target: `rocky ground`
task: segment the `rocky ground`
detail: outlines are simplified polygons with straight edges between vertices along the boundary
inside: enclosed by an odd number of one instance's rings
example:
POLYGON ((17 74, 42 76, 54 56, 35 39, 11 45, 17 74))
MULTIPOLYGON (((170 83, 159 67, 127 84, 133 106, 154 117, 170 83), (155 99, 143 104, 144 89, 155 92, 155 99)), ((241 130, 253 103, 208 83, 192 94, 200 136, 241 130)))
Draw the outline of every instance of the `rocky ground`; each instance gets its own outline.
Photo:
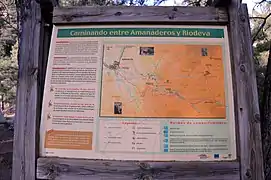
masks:
POLYGON ((0 180, 11 180, 12 164, 12 159, 13 141, 13 129, 12 124, 0 124, 0 180))

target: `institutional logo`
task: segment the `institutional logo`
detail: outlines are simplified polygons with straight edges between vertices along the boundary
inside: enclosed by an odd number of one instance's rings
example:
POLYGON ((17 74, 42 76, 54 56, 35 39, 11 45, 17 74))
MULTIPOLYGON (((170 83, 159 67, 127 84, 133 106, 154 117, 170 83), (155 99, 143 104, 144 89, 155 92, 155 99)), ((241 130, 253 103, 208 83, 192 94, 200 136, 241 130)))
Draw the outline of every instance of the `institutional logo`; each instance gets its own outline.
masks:
POLYGON ((210 157, 206 154, 201 154, 199 155, 200 159, 206 159, 210 157))

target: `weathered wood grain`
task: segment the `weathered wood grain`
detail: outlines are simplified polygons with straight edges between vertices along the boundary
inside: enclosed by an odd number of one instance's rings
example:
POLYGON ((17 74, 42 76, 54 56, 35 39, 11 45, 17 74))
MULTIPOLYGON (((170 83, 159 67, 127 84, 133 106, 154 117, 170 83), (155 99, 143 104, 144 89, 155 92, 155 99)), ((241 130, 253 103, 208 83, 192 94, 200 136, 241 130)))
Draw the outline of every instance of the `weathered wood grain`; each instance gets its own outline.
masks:
POLYGON ((130 7, 124 6, 114 7, 110 6, 108 7, 83 7, 61 8, 55 8, 53 16, 53 23, 58 24, 85 23, 111 23, 123 22, 130 23, 162 23, 167 24, 171 23, 185 24, 189 23, 190 24, 224 24, 228 22, 228 17, 226 9, 221 8, 209 7, 149 7, 130 7))
POLYGON ((14 136, 13 157, 12 180, 35 180, 36 158, 36 126, 37 116, 36 112, 37 108, 37 95, 38 86, 37 79, 38 63, 39 59, 40 31, 41 28, 40 23, 40 10, 39 6, 35 0, 29 1, 23 1, 23 3, 29 4, 25 8, 21 8, 21 13, 25 15, 22 24, 22 32, 20 41, 19 56, 19 82, 17 92, 16 114, 14 128, 14 136))
POLYGON ((230 21, 229 32, 231 39, 231 58, 234 71, 234 76, 235 102, 235 107, 237 111, 238 128, 237 129, 239 149, 239 156, 241 167, 241 180, 264 180, 263 170, 262 155, 260 128, 260 122, 258 102, 258 98, 254 65, 252 53, 251 38, 248 14, 246 5, 241 5, 239 0, 232 0, 232 3, 229 8, 229 15, 230 21))
POLYGON ((77 180, 75 179, 86 180, 96 180, 100 179, 121 180, 133 179, 146 180, 156 179, 157 180, 168 180, 172 179, 177 180, 198 180, 196 179, 205 180, 240 180, 239 167, 239 162, 233 162, 213 163, 207 162, 190 162, 185 163, 179 162, 155 162, 143 163, 127 161, 117 161, 85 160, 66 159, 56 158, 39 158, 38 161, 37 178, 44 179, 77 180))

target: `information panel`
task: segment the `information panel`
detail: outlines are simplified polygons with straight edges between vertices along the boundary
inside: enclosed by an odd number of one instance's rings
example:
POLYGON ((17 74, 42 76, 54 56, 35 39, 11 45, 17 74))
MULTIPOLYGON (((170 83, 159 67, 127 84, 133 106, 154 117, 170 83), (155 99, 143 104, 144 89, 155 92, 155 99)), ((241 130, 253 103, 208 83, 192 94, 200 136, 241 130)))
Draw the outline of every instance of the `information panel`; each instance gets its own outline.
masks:
POLYGON ((42 156, 50 156, 78 158, 124 160, 183 161, 197 161, 236 160, 235 124, 232 82, 228 38, 226 27, 216 26, 90 26, 55 26, 53 30, 46 76, 40 131, 41 135, 40 147, 42 156))

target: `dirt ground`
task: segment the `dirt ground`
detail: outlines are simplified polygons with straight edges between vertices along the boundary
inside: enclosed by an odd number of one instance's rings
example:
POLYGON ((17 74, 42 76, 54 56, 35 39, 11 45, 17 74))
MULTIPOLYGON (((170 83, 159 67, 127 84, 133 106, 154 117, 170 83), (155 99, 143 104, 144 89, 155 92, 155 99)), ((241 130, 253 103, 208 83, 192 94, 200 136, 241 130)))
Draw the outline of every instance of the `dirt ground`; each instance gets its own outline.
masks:
POLYGON ((0 180, 11 180, 12 168, 12 157, 13 139, 13 130, 12 125, 8 124, 0 124, 0 180))

